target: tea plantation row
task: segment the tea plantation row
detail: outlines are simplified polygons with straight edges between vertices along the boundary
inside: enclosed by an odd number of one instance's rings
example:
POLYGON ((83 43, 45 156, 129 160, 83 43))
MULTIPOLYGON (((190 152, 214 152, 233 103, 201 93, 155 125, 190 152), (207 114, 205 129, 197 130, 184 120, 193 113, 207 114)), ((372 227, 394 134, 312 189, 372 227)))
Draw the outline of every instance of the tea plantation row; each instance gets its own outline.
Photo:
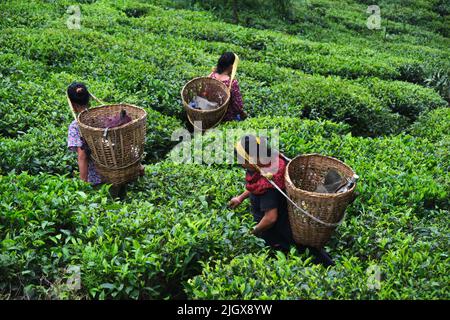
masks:
MULTIPOLYGON (((377 47, 381 44, 373 39, 382 40, 385 44, 404 43, 423 46, 423 40, 427 41, 426 46, 442 48, 446 46, 442 40, 449 34, 446 25, 450 17, 450 5, 444 0, 423 1, 419 0, 411 0, 406 2, 401 0, 381 0, 377 2, 381 19, 381 30, 370 30, 367 26, 367 19, 372 13, 367 12, 368 6, 374 3, 365 0, 357 1, 308 0, 310 1, 292 1, 289 12, 279 12, 283 10, 274 10, 273 5, 270 1, 258 1, 259 7, 252 6, 252 2, 245 2, 238 8, 239 24, 248 27, 281 31, 289 34, 301 36, 314 41, 340 43, 357 42, 372 47, 377 47)), ((151 3, 172 8, 196 10, 199 5, 207 10, 213 9, 215 15, 227 22, 235 22, 234 17, 229 14, 232 9, 230 5, 226 7, 216 6, 217 2, 213 0, 182 2, 174 0, 152 0, 151 3)), ((131 8, 126 9, 127 15, 138 16, 147 13, 141 8, 131 8)), ((379 49, 384 49, 381 45, 379 49)))
POLYGON ((243 189, 243 171, 239 168, 195 165, 178 165, 167 161, 147 167, 147 175, 130 189, 128 202, 116 203, 109 201, 105 187, 97 191, 75 179, 47 175, 11 174, 1 177, 2 211, 0 233, 3 240, 0 258, 1 290, 12 297, 49 298, 152 298, 175 297, 204 298, 425 298, 441 298, 448 295, 448 237, 449 215, 448 128, 450 115, 447 108, 436 112, 440 123, 431 134, 427 132, 428 116, 412 132, 418 137, 402 135, 396 137, 370 139, 353 137, 345 133, 346 128, 328 123, 281 118, 263 118, 223 127, 250 129, 281 128, 281 147, 290 157, 300 153, 318 152, 337 156, 353 167, 363 177, 359 189, 361 195, 349 209, 346 221, 339 229, 328 249, 338 264, 331 269, 310 265, 306 256, 292 252, 288 258, 281 255, 268 257, 259 240, 247 234, 252 220, 247 204, 234 213, 226 208, 227 200, 243 189), (64 271, 72 265, 81 267, 82 289, 72 292, 64 285, 69 275, 64 271), (366 269, 375 264, 382 271, 381 290, 369 289, 366 269))
MULTIPOLYGON (((317 73, 309 76, 294 69, 284 68, 285 63, 257 58, 270 56, 269 52, 252 49, 242 40, 233 45, 227 37, 218 42, 210 38, 201 39, 187 37, 186 31, 194 22, 213 30, 253 41, 252 31, 218 22, 217 29, 211 29, 210 17, 188 11, 163 11, 157 7, 146 5, 148 14, 137 19, 127 17, 122 11, 106 1, 83 6, 84 14, 82 30, 66 32, 63 15, 57 18, 63 6, 47 7, 51 25, 30 24, 33 28, 23 29, 23 21, 9 21, 7 32, 2 35, 2 65, 9 66, 2 69, 3 96, 0 111, 5 117, 1 134, 7 137, 15 137, 17 130, 24 131, 31 127, 39 126, 38 120, 44 111, 51 114, 55 124, 67 116, 62 85, 70 79, 80 78, 92 85, 95 94, 107 101, 136 101, 144 107, 151 107, 167 115, 181 117, 179 90, 192 77, 207 73, 221 51, 232 49, 244 59, 240 70, 241 84, 247 109, 252 116, 267 115, 307 116, 313 119, 326 118, 351 124, 353 134, 373 136, 399 132, 425 110, 448 105, 434 90, 411 84, 379 80, 375 76, 386 78, 385 74, 379 74, 384 68, 375 67, 376 72, 369 68, 374 64, 369 60, 359 64, 365 73, 357 76, 369 76, 369 79, 347 80, 336 77, 322 77, 317 70, 304 71, 317 73), (179 34, 161 36, 159 30, 184 30, 179 34), (165 26, 176 17, 175 21, 183 21, 183 25, 176 28, 165 26), (146 25, 161 28, 157 30, 147 30, 146 25), (14 115, 8 114, 8 110, 18 110, 14 115), (103 19, 105 15, 109 16, 108 20, 103 19)), ((292 57, 304 57, 298 49, 304 47, 296 37, 278 35, 271 40, 272 45, 292 41, 293 53, 283 46, 281 52, 292 57)), ((320 57, 322 43, 307 49, 315 58, 320 57)), ((331 56, 339 55, 335 49, 323 49, 327 56, 322 60, 328 63, 331 56)), ((333 63, 333 67, 353 65, 353 62, 333 63)), ((330 70, 321 74, 345 75, 330 70)), ((354 59, 349 53, 345 52, 342 57, 354 59)), ((35 15, 28 11, 31 16, 28 21, 33 21, 35 15)), ((361 48, 356 47, 357 54, 361 57, 361 48)), ((367 56, 378 56, 373 52, 367 56)), ((31 11, 32 6, 23 9, 31 11)), ((438 57, 441 62, 447 61, 438 57)))
MULTIPOLYGON (((214 15, 200 11, 162 9, 174 4, 170 1, 82 1, 82 30, 67 30, 67 8, 73 2, 64 1, 10 1, 1 4, 0 76, 0 298, 84 298, 93 299, 212 298, 333 299, 352 298, 411 299, 448 297, 450 156, 450 109, 442 90, 423 81, 428 75, 427 67, 436 64, 448 69, 447 39, 433 32, 437 25, 416 26, 392 21, 397 36, 391 41, 363 31, 366 16, 358 11, 362 6, 351 1, 331 7, 328 0, 312 1, 312 6, 329 8, 322 21, 334 26, 340 18, 344 27, 331 31, 318 42, 276 31, 251 29, 219 21, 214 15), (253 223, 247 202, 235 212, 226 208, 227 201, 243 189, 244 170, 227 164, 202 165, 173 163, 172 133, 186 124, 179 98, 180 88, 191 78, 208 73, 221 52, 231 49, 240 55, 239 79, 249 120, 220 126, 203 137, 208 146, 217 146, 218 137, 236 138, 230 129, 246 131, 278 129, 280 133, 280 147, 289 157, 311 152, 334 156, 348 163, 361 177, 359 196, 327 248, 337 263, 330 270, 310 263, 307 254, 275 254, 264 249, 262 241, 248 234, 253 223), (65 87, 74 80, 84 80, 95 95, 107 102, 128 102, 144 107, 148 113, 148 130, 145 151, 146 176, 130 186, 126 202, 112 202, 105 186, 97 190, 79 181, 75 155, 67 150, 67 128, 72 120, 65 96, 65 87), (81 287, 75 291, 67 285, 73 266, 81 271, 81 287), (380 287, 373 281, 372 270, 380 271, 380 287)), ((311 37, 319 29, 311 26, 304 31, 311 37)))

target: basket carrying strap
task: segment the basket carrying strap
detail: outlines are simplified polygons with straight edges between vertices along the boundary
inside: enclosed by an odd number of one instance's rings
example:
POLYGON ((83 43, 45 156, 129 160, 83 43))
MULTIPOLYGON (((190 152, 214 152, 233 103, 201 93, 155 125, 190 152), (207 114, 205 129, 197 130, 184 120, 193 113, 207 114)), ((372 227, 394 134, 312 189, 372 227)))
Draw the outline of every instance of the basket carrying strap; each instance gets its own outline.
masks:
MULTIPOLYGON (((67 99, 69 107, 69 108, 75 120, 78 121, 76 114, 71 101, 67 93, 66 94, 67 99)), ((102 105, 106 104, 105 103, 96 97, 91 93, 89 93, 92 98, 98 103, 102 105)), ((81 135, 81 130, 80 133, 81 135)))
MULTIPOLYGON (((275 188, 295 207, 303 214, 322 225, 329 227, 336 227, 340 225, 344 220, 346 215, 344 212, 344 215, 340 221, 336 223, 331 223, 325 222, 318 218, 312 215, 308 212, 295 203, 272 179, 273 175, 269 173, 265 175, 260 168, 256 164, 252 164, 259 172, 263 177, 267 179, 270 184, 275 188)), ((244 149, 239 142, 235 146, 237 152, 246 160, 250 163, 250 156, 246 153, 244 149)), ((292 160, 288 158, 281 153, 279 154, 287 161, 292 160)), ((260 142, 260 138, 257 137, 256 140, 259 145, 260 142)))
POLYGON ((106 104, 101 100, 99 99, 91 93, 90 92, 90 96, 96 101, 98 101, 96 102, 102 105, 106 104))
POLYGON ((77 121, 77 117, 74 110, 73 106, 70 99, 68 95, 66 94, 67 99, 69 108, 73 116, 75 121, 77 121))
POLYGON ((229 88, 230 92, 231 90, 232 84, 234 79, 236 75, 237 70, 240 60, 237 54, 234 53, 235 57, 235 61, 234 62, 230 79, 229 88))

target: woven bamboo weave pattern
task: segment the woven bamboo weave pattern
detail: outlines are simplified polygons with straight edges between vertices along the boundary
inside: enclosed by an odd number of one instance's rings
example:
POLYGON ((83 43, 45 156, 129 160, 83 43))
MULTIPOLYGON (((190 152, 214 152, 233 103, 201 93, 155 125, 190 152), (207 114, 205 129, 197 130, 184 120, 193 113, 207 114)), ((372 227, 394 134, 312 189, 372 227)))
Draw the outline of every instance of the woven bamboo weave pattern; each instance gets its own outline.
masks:
POLYGON ((141 158, 143 154, 146 134, 147 120, 147 114, 145 110, 137 106, 126 104, 116 104, 101 106, 83 111, 78 117, 78 121, 81 133, 91 151, 91 155, 95 163, 99 174, 103 176, 108 183, 117 184, 124 183, 133 180, 138 176, 141 158), (117 116, 122 110, 126 110, 127 115, 131 117, 132 121, 121 126, 113 128, 104 128, 105 118, 117 116))
POLYGON ((182 103, 187 114, 189 120, 193 125, 195 121, 201 121, 203 131, 218 125, 226 113, 230 98, 230 91, 228 87, 220 81, 218 80, 207 77, 199 77, 188 82, 183 88, 181 92, 182 103), (201 95, 202 92, 207 92, 209 101, 218 103, 218 108, 213 110, 202 110, 194 109, 189 106, 189 102, 197 95, 201 95))
MULTIPOLYGON (((355 187, 353 187, 345 193, 334 193, 330 194, 313 192, 318 184, 324 182, 324 178, 329 170, 333 169, 337 171, 348 180, 354 175, 354 171, 342 162, 334 158, 316 154, 300 155, 293 159, 288 165, 286 171, 286 191, 290 198, 299 206, 315 217, 327 223, 337 223, 343 218, 347 206, 353 200, 355 187)), ((289 219, 294 239, 296 243, 321 248, 329 241, 336 227, 323 225, 313 220, 302 213, 296 208, 292 204, 288 203, 289 219)))

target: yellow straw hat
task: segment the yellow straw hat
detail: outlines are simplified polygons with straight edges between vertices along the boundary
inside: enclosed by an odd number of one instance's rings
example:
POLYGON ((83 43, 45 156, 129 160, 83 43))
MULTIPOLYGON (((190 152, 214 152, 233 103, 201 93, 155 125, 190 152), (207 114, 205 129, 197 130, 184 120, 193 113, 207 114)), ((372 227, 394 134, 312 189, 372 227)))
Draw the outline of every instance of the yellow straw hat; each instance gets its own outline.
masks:
MULTIPOLYGON (((245 150, 240 141, 238 141, 235 145, 235 149, 238 155, 246 161, 252 164, 256 164, 256 161, 252 161, 255 159, 252 159, 248 153, 245 150)), ((259 137, 255 137, 257 144, 260 145, 260 139, 259 137)))

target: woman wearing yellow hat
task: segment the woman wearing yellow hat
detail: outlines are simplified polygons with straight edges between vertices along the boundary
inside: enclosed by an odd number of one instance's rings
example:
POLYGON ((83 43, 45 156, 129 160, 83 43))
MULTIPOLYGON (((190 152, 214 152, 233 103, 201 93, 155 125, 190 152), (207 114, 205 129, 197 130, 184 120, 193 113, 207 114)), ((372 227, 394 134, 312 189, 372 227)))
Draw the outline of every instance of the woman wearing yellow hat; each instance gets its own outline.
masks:
POLYGON ((285 190, 285 180, 284 178, 287 164, 286 160, 277 152, 268 147, 267 140, 250 135, 245 136, 236 144, 235 149, 238 161, 246 171, 246 190, 242 194, 231 199, 228 206, 235 208, 241 204, 246 198, 250 198, 252 214, 256 223, 252 233, 264 239, 267 245, 277 250, 288 251, 291 246, 295 245, 301 253, 308 248, 315 257, 313 261, 328 266, 334 264, 331 258, 324 250, 319 250, 311 247, 297 246, 293 239, 288 217, 287 202, 286 198, 279 192, 273 184, 282 190, 285 190))

